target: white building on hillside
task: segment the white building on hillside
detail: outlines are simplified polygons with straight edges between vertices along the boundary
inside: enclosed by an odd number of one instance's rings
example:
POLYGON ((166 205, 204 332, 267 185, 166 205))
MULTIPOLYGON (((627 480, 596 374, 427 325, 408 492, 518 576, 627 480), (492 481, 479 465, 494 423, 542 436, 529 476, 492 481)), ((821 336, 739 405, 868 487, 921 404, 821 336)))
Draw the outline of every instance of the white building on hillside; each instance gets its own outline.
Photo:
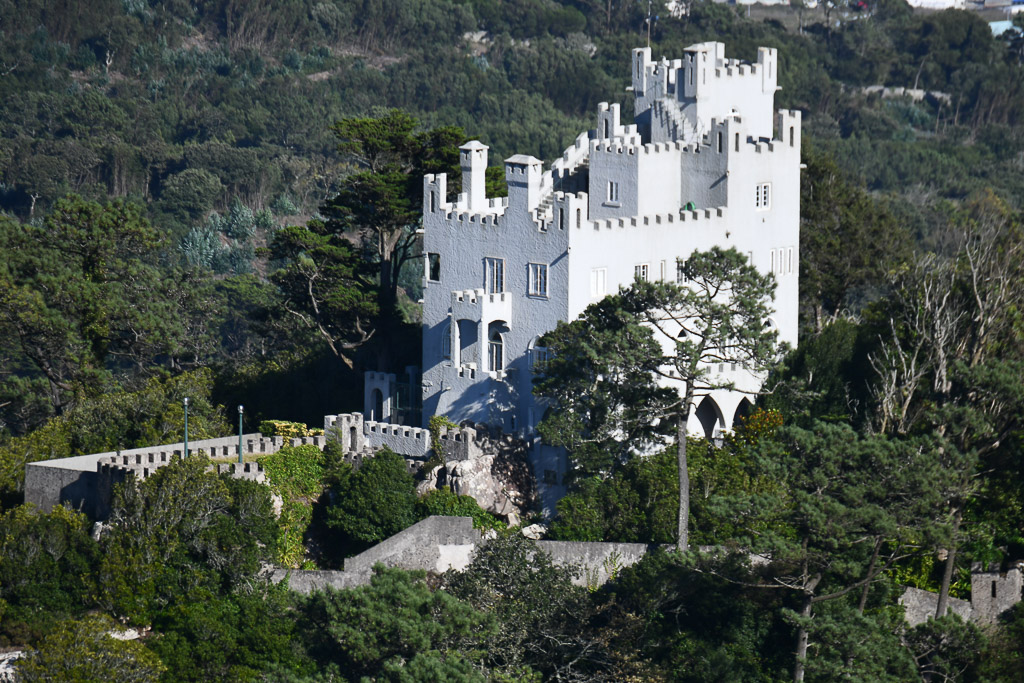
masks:
MULTIPOLYGON (((534 157, 517 155, 505 160, 508 198, 487 198, 483 189, 488 148, 475 140, 461 147, 462 193, 450 201, 444 175, 424 178, 425 292, 423 314, 422 414, 425 420, 434 414, 495 425, 533 440, 543 410, 530 393, 535 366, 547 357, 538 340, 561 320, 574 319, 591 303, 632 283, 634 279, 677 279, 677 260, 713 246, 735 247, 763 272, 774 272, 778 283, 773 320, 782 342, 797 343, 801 113, 774 109, 777 74, 777 50, 761 47, 755 64, 726 59, 721 43, 703 43, 689 47, 681 60, 652 62, 649 47, 632 51, 632 89, 635 95, 635 125, 622 125, 618 105, 600 104, 596 130, 581 134, 547 172, 534 157)), ((709 435, 728 428, 749 405, 743 392, 721 392, 704 397, 690 423, 691 431, 709 435)), ((542 487, 561 482, 561 457, 537 446, 533 463, 542 487)), ((388 387, 367 386, 368 409, 376 419, 389 419, 388 387)), ((756 390, 758 379, 727 363, 712 370, 732 377, 739 389, 756 390)))

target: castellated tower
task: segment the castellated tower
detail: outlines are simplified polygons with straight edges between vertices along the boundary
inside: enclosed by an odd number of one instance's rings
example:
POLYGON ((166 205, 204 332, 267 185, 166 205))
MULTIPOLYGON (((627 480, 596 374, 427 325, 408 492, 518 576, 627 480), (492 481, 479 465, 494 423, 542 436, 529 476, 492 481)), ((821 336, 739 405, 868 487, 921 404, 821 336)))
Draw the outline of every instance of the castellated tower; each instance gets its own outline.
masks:
MULTIPOLYGON (((545 506, 550 508, 562 492, 564 454, 541 445, 535 431, 544 409, 531 393, 533 374, 547 359, 539 338, 562 320, 574 319, 590 304, 639 278, 676 280, 678 260, 716 245, 744 252, 760 271, 774 273, 778 283, 772 320, 781 341, 796 345, 797 333, 799 238, 800 112, 773 109, 777 75, 777 51, 762 47, 754 64, 727 59, 721 43, 703 43, 686 48, 682 59, 652 61, 649 47, 632 51, 631 78, 635 99, 634 125, 622 123, 618 104, 599 104, 595 129, 582 133, 546 171, 534 157, 517 155, 504 161, 508 198, 486 198, 483 188, 488 148, 475 140, 460 148, 463 194, 449 198, 444 174, 423 178, 424 284, 422 375, 423 421, 435 414, 496 426, 532 441, 534 468, 545 506)), ((746 393, 719 391, 704 398, 689 422, 690 431, 712 437, 729 428, 751 406, 746 393)), ((732 364, 710 368, 747 392, 759 389, 760 379, 732 364)))

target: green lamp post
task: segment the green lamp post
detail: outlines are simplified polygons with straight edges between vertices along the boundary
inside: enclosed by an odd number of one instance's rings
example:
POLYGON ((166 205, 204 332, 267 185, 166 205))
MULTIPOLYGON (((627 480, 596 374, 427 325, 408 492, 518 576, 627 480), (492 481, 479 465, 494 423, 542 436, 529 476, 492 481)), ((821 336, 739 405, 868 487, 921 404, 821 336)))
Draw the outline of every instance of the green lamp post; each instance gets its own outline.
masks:
POLYGON ((244 407, 240 404, 238 407, 239 429, 238 434, 239 434, 238 449, 238 463, 243 463, 243 417, 244 407))
POLYGON ((189 453, 188 444, 188 414, 189 398, 186 396, 183 400, 184 414, 184 431, 183 458, 187 458, 189 453))

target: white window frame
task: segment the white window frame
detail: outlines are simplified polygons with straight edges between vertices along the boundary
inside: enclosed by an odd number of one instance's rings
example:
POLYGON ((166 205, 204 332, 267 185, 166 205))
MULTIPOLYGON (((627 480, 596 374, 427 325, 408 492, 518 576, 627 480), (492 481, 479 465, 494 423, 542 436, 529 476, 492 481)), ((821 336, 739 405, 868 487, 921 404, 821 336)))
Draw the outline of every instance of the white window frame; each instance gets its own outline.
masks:
POLYGON ((634 265, 634 279, 638 279, 644 281, 648 281, 650 269, 649 264, 645 263, 634 265))
POLYGON ((504 370, 504 339, 501 330, 494 330, 488 338, 488 370, 492 372, 500 372, 504 370))
POLYGON ((761 183, 756 186, 755 191, 755 208, 759 210, 769 210, 771 207, 771 183, 761 183))
POLYGON ((534 374, 544 374, 547 370, 548 363, 550 359, 549 353, 547 347, 535 346, 531 350, 531 369, 534 374))
POLYGON ((615 181, 608 181, 607 192, 607 203, 620 203, 619 182, 615 181))
POLYGON ((594 268, 591 272, 591 281, 590 285, 591 295, 591 299, 595 300, 604 298, 607 294, 607 268, 594 268))
POLYGON ((548 265, 539 263, 528 263, 528 295, 534 297, 548 298, 548 265))
POLYGON ((676 264, 676 284, 682 285, 690 281, 687 271, 687 264, 685 260, 677 259, 676 264))
POLYGON ((504 259, 493 257, 485 257, 484 261, 485 269, 485 292, 489 294, 503 293, 505 290, 504 267, 504 259))

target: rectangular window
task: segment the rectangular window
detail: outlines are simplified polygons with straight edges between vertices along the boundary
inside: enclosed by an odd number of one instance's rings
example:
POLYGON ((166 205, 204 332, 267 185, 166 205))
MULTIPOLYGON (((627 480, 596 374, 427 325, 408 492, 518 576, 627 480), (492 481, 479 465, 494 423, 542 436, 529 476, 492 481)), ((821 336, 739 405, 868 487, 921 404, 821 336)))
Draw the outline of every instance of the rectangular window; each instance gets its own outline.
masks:
POLYGON ((787 272, 792 275, 793 272, 793 247, 789 247, 787 250, 787 272))
POLYGON ((546 373, 549 359, 548 349, 544 347, 535 346, 531 352, 531 361, 532 371, 536 374, 541 374, 546 373))
POLYGON ((755 207, 761 210, 766 210, 770 208, 771 194, 771 183, 764 183, 756 186, 755 207))
POLYGON ((485 259, 485 291, 489 294, 504 292, 504 263, 503 259, 489 257, 485 259))
POLYGON ((614 181, 609 181, 608 185, 607 200, 609 202, 619 202, 619 183, 614 181))
POLYGON ((538 297, 548 297, 548 266, 544 264, 529 263, 529 278, 528 295, 538 297))
POLYGON ((665 260, 660 261, 660 280, 665 281, 667 274, 667 265, 665 260))
POLYGON ((607 293, 607 270, 603 268, 592 269, 591 276, 591 299, 602 299, 607 293))
POLYGON ((428 253, 427 257, 428 269, 428 280, 437 282, 440 281, 440 270, 441 262, 439 253, 428 253))
POLYGON ((690 280, 687 262, 680 259, 677 262, 677 267, 676 280, 677 284, 682 284, 687 282, 690 280))
POLYGON ((649 280, 649 264, 639 264, 635 265, 634 272, 634 279, 645 281, 649 280))

